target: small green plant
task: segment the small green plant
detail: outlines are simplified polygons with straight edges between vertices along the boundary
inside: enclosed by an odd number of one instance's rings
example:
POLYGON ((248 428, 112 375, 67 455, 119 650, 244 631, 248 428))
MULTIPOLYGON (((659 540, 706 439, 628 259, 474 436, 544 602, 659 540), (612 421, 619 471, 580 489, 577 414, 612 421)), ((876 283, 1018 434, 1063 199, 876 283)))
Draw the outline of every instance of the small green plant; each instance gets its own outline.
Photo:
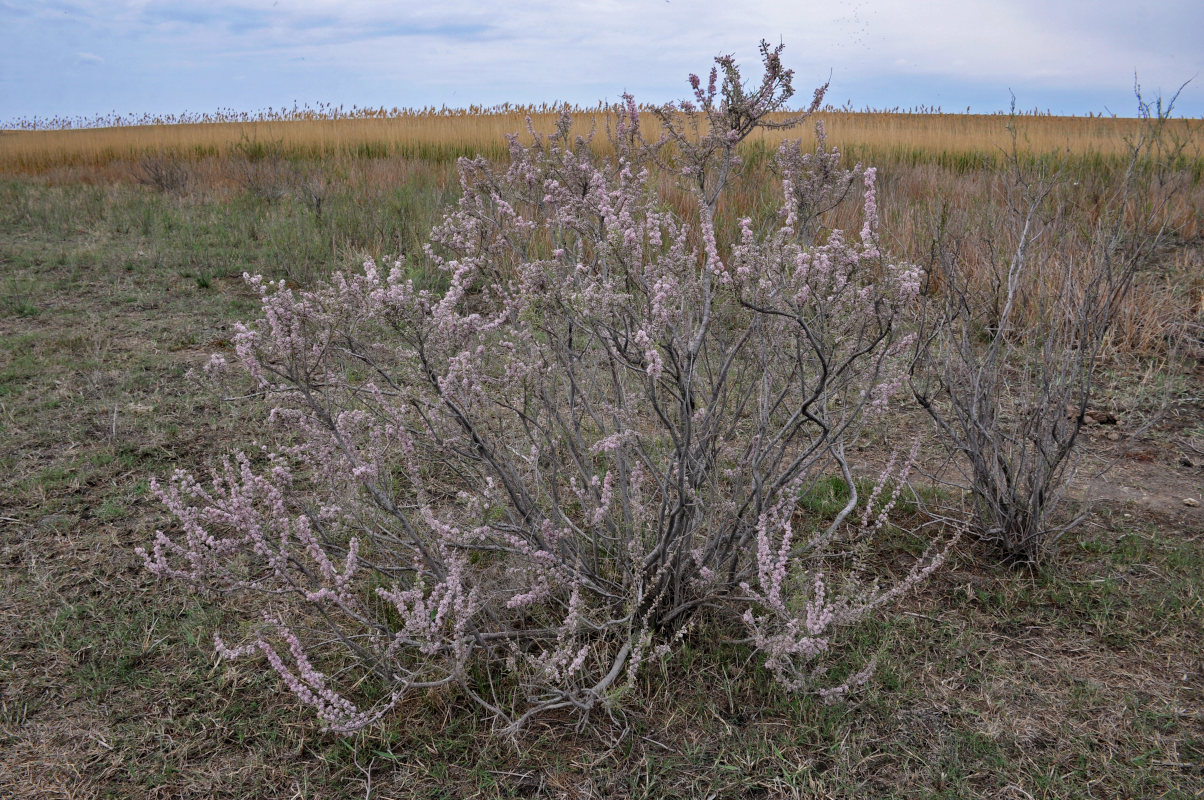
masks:
POLYGON ((11 300, 6 304, 10 308, 13 315, 19 318, 30 318, 38 316, 42 310, 28 300, 22 299, 11 300))

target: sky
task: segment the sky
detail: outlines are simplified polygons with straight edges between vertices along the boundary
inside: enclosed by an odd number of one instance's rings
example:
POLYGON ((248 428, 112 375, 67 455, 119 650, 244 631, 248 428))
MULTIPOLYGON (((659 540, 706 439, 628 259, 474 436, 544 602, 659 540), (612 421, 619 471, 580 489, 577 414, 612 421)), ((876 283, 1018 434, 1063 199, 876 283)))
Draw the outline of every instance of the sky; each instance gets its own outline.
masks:
POLYGON ((857 108, 941 107, 944 111, 986 113, 1006 110, 1014 93, 1018 107, 1067 114, 1135 114, 1134 75, 1148 98, 1169 97, 1187 81, 1175 109, 1183 116, 1204 117, 1204 2, 1194 0, 787 0, 511 0, 507 2, 324 0, 44 0, 0 0, 0 124, 30 117, 167 114, 231 109, 245 111, 323 103, 391 108, 568 102, 588 107, 630 91, 641 103, 660 103, 688 96, 687 74, 706 74, 716 54, 734 54, 749 78, 759 77, 758 41, 784 42, 783 62, 795 71, 799 103, 809 102, 813 87, 830 79, 829 103, 857 108))

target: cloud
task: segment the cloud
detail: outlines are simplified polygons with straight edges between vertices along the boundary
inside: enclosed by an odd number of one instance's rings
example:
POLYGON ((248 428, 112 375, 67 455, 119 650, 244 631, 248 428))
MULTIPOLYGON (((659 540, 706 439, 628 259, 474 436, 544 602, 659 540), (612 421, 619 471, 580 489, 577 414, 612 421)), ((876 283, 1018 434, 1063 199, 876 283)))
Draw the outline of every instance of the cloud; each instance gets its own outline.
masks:
POLYGON ((98 55, 87 52, 78 52, 76 55, 76 63, 83 65, 99 65, 105 63, 105 59, 98 55))
POLYGON ((216 30, 236 34, 242 34, 261 31, 274 25, 273 16, 265 10, 245 7, 216 5, 199 7, 172 3, 151 5, 142 12, 140 22, 153 26, 186 30, 198 28, 216 30))

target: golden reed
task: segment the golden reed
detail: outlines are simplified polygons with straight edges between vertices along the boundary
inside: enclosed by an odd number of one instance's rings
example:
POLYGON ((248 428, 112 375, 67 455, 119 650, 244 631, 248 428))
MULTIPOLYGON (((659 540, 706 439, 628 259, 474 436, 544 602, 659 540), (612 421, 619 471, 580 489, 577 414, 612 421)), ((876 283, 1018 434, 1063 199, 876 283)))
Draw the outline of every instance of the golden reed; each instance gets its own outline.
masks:
MULTIPOLYGON (((505 152, 504 136, 510 132, 526 136, 528 115, 536 131, 551 132, 558 115, 546 106, 535 109, 484 109, 461 112, 433 110, 325 118, 319 116, 79 128, 66 130, 0 130, 0 171, 26 173, 68 166, 96 166, 158 154, 192 158, 243 153, 265 147, 295 157, 408 155, 430 160, 449 160, 464 154, 500 155, 505 152)), ((833 111, 816 113, 826 127, 829 143, 864 160, 880 163, 936 163, 956 168, 972 168, 996 162, 1011 145, 1008 125, 1015 125, 1019 149, 1028 154, 1067 153, 1077 156, 1110 158, 1126 153, 1125 139, 1139 131, 1140 120, 1130 118, 833 111)), ((606 147, 605 127, 615 119, 611 110, 573 109, 573 133, 584 135, 596 127, 595 146, 606 147)), ((750 142, 774 148, 782 139, 802 138, 804 147, 814 145, 814 130, 809 123, 790 131, 759 131, 750 142)), ((1177 120, 1170 123, 1181 135, 1200 133, 1204 119, 1177 120)), ((641 118, 647 135, 656 135, 655 117, 645 112, 641 118)))

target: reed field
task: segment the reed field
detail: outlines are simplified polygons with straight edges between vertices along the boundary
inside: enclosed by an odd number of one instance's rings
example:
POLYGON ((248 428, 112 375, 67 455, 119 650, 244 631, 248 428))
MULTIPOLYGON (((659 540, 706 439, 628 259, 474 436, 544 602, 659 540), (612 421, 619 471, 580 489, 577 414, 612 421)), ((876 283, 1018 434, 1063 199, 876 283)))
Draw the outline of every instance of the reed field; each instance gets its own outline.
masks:
MULTIPOLYGON (((0 170, 7 172, 38 172, 65 166, 100 166, 119 161, 166 155, 193 160, 271 146, 287 157, 401 157, 440 161, 478 153, 505 155, 505 134, 526 132, 528 118, 535 131, 545 134, 552 130, 560 112, 543 107, 493 110, 443 110, 348 113, 340 115, 300 112, 271 114, 269 119, 230 119, 219 115, 215 121, 176 121, 166 124, 139 124, 141 120, 117 120, 128 124, 45 130, 6 130, 0 133, 0 170)), ((1070 154, 1087 162, 1112 160, 1126 152, 1125 141, 1140 129, 1138 119, 1109 117, 1061 117, 1035 114, 1007 115, 831 111, 821 113, 830 143, 853 158, 883 166, 900 163, 934 163, 961 171, 997 164, 1011 145, 1006 129, 1010 123, 1019 129, 1019 149, 1028 155, 1070 154)), ((597 130, 596 145, 607 148, 604 130, 615 121, 612 109, 571 109, 575 136, 597 130)), ((774 149, 784 139, 801 138, 804 148, 814 147, 814 133, 808 125, 794 130, 758 130, 749 142, 774 149)), ((1204 120, 1174 120, 1172 136, 1197 136, 1204 127, 1204 120)), ((645 135, 655 139, 657 131, 655 118, 644 112, 645 135)), ((1196 151, 1189 168, 1200 171, 1200 153, 1196 151)))
MULTIPOLYGON (((960 541, 945 567, 903 600, 891 621, 870 625, 851 643, 858 660, 887 653, 868 687, 833 706, 778 689, 749 649, 703 628, 685 638, 682 655, 641 676, 623 735, 604 741, 551 719, 534 724, 515 745, 494 738, 471 704, 450 689, 433 689, 399 704, 379 725, 348 738, 323 732, 270 672, 247 662, 223 663, 214 654, 213 633, 238 615, 221 597, 187 597, 154 579, 134 551, 171 522, 149 485, 182 468, 201 475, 260 433, 260 399, 219 393, 196 376, 212 353, 229 353, 236 324, 256 318, 257 297, 240 276, 257 272, 305 289, 370 257, 387 264, 401 257, 414 282, 437 290, 444 279, 423 256, 430 229, 460 194, 455 159, 480 153, 501 163, 507 134, 552 130, 557 111, 544 107, 403 112, 328 109, 170 119, 21 122, 0 133, 0 796, 18 798, 258 797, 369 798, 536 797, 561 798, 1199 798, 1204 791, 1204 290, 1204 120, 1171 120, 1168 138, 1188 142, 1170 167, 1138 185, 1175 188, 1162 212, 1169 235, 1135 275, 1101 355, 1094 405, 1119 421, 1086 429, 1081 444, 1087 474, 1104 476, 1074 490, 1095 499, 1082 526, 1059 542, 1039 569, 993 561, 980 542, 960 541)), ((1014 213, 1009 152, 1033 179, 1056 176, 1053 206, 1071 244, 1047 264, 1072 272, 1082 261, 1141 121, 1127 118, 824 111, 815 115, 846 160, 877 166, 884 250, 925 267, 953 240, 987 293, 1010 254, 995 250, 992 225, 1014 213)), ((778 218, 772 155, 784 138, 816 145, 812 122, 752 139, 718 213, 721 252, 740 240, 740 216, 766 227, 778 218)), ((931 441, 927 417, 901 410, 867 434, 858 474, 875 476, 899 431, 931 441)), ((806 521, 829 519, 844 503, 835 485, 820 484, 803 502, 806 521)), ((574 129, 606 149, 608 109, 573 109, 574 129)), ((824 220, 827 228, 859 229, 856 209, 841 207, 824 220)), ((658 188, 668 207, 688 201, 667 179, 658 188)), ((917 548, 903 540, 879 557, 891 563, 917 548)), ((952 503, 957 498, 934 483, 919 495, 952 503)), ((1034 275, 1031 299, 1055 279, 1034 275)))

